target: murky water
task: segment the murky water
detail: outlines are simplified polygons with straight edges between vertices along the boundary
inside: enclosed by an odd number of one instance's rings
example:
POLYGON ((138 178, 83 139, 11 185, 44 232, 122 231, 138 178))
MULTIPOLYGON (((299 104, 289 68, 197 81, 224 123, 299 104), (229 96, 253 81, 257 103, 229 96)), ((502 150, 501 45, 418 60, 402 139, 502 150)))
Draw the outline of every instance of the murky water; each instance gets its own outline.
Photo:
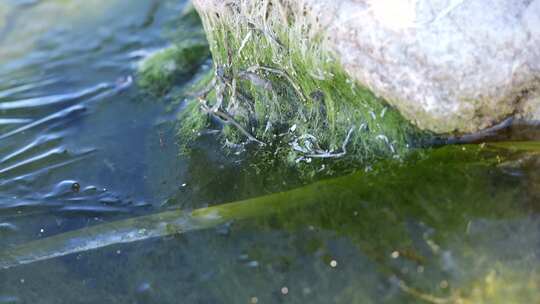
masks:
MULTIPOLYGON (((109 247, 0 270, 0 303, 431 303, 538 303, 540 297, 540 163, 535 156, 523 156, 516 161, 488 166, 469 154, 454 152, 442 156, 434 154, 423 159, 385 166, 366 175, 363 171, 284 196, 294 207, 279 209, 261 209, 251 217, 204 230, 109 247)), ((179 155, 176 133, 178 106, 143 92, 134 81, 136 66, 144 54, 167 45, 178 23, 184 0, 150 1, 109 0, 43 1, 4 0, 0 2, 0 251, 22 244, 72 230, 176 208, 191 210, 286 190, 301 185, 294 169, 276 168, 261 171, 241 155, 226 155, 212 136, 203 137, 191 159, 179 155)), ((540 138, 531 131, 520 131, 518 136, 533 140, 540 138)))

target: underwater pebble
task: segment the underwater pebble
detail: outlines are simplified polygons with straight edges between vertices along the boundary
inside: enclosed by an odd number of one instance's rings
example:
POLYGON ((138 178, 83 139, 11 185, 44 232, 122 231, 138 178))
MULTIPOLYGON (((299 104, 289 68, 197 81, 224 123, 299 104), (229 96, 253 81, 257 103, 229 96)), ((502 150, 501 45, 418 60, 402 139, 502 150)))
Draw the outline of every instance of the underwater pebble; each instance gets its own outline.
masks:
POLYGON ((250 299, 250 303, 255 304, 259 303, 258 302, 258 298, 257 297, 253 297, 250 299))
POLYGON ((287 295, 289 292, 289 291, 288 287, 285 286, 281 288, 281 292, 283 295, 287 295))
POLYGON ((400 255, 398 251, 395 251, 391 253, 391 257, 394 259, 400 258, 399 257, 400 255))

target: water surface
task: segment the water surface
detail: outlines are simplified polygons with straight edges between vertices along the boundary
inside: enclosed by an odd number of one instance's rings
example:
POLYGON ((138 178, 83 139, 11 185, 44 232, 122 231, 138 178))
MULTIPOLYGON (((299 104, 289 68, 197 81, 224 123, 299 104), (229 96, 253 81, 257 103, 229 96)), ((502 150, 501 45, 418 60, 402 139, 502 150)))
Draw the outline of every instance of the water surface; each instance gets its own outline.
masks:
MULTIPOLYGON (((323 189, 307 189, 310 205, 291 208, 205 230, 130 244, 117 245, 0 271, 0 303, 387 303, 456 302, 458 298, 467 303, 536 303, 540 298, 540 207, 540 161, 530 156, 506 164, 487 166, 457 154, 458 158, 429 156, 423 161, 408 161, 382 169, 367 180, 361 172, 323 189)), ((7 248, 75 229, 176 208, 190 210, 287 190, 301 184, 294 168, 275 167, 263 171, 242 154, 223 153, 223 146, 212 136, 203 136, 191 158, 179 155, 176 117, 183 104, 148 94, 136 86, 136 64, 149 52, 169 45, 176 29, 182 26, 180 14, 186 2, 177 0, 147 1, 114 0, 44 1, 5 0, 0 3, 0 248, 7 248)), ((538 141, 536 132, 518 130, 517 136, 538 141)))

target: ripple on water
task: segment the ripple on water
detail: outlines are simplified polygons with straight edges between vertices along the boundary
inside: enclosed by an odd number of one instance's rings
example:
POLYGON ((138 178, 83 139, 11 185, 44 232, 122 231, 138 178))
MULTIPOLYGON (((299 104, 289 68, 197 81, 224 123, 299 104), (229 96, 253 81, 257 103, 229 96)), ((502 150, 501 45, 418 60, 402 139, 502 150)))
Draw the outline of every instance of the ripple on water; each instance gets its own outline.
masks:
POLYGON ((160 48, 167 42, 161 37, 163 24, 177 19, 178 13, 174 9, 183 7, 182 1, 164 1, 132 2, 120 0, 91 0, 87 1, 12 1, 0 3, 0 223, 25 227, 19 231, 24 236, 34 224, 46 226, 50 216, 89 218, 132 212, 138 208, 147 206, 145 184, 147 178, 144 174, 148 148, 143 145, 148 133, 155 132, 154 122, 165 106, 140 102, 140 95, 134 87, 132 75, 139 59, 131 55, 143 47, 160 48), (117 18, 120 10, 123 17, 117 18), (63 16, 60 21, 56 16, 63 16))
MULTIPOLYGON (((22 208, 41 207, 52 207, 60 209, 66 205, 66 200, 74 197, 66 197, 68 192, 63 190, 70 181, 62 181, 52 187, 52 191, 41 193, 36 187, 44 176, 53 176, 55 171, 59 171, 74 164, 89 160, 97 152, 96 148, 90 147, 68 147, 64 142, 67 137, 72 136, 77 125, 69 122, 79 121, 87 111, 90 103, 114 94, 119 85, 113 84, 102 83, 71 93, 19 99, 12 97, 17 94, 24 94, 37 88, 33 85, 23 85, 0 92, 0 96, 11 101, 0 101, 0 190, 5 197, 0 201, 0 210, 18 210, 22 208), (24 113, 25 118, 14 117, 13 113, 24 113)), ((85 190, 78 194, 77 202, 82 205, 86 202, 99 202, 103 194, 90 193, 85 190)), ((65 209, 71 211, 80 210, 87 212, 92 208, 90 204, 86 206, 72 206, 65 209)), ((96 210, 107 211, 115 208, 102 208, 96 205, 96 210)), ((1 216, 9 216, 4 211, 1 216)))

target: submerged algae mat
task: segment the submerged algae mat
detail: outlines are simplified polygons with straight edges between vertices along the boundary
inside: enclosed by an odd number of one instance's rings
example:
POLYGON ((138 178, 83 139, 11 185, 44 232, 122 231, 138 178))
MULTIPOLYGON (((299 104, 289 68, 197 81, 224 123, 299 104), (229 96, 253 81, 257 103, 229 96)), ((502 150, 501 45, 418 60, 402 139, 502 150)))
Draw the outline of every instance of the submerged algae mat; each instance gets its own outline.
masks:
MULTIPOLYGON (((0 251, 0 267, 6 268, 107 246, 234 224, 236 230, 282 230, 297 233, 308 228, 313 231, 332 231, 336 238, 346 238, 375 263, 378 272, 388 277, 409 298, 436 303, 502 303, 507 300, 519 303, 532 302, 540 299, 539 256, 531 256, 509 263, 480 244, 458 244, 459 252, 448 251, 463 234, 486 236, 483 221, 511 221, 526 216, 535 203, 527 200, 532 194, 529 185, 514 177, 515 173, 527 174, 522 167, 540 158, 540 144, 535 143, 500 143, 488 145, 449 146, 417 153, 404 162, 393 160, 380 162, 369 172, 362 171, 341 177, 320 181, 297 189, 191 211, 175 210, 91 227, 54 236, 0 251)), ((338 267, 342 261, 328 253, 320 257, 333 268, 338 267)), ((359 294, 342 294, 344 301, 368 296, 359 294)), ((318 251, 323 244, 315 242, 302 250, 318 251)), ((537 251, 536 244, 524 244, 525 248, 516 251, 537 251)), ((272 255, 267 248, 257 254, 261 260, 272 255)), ((539 225, 534 219, 533 227, 539 225)), ((539 235, 533 233, 533 239, 539 235)))

